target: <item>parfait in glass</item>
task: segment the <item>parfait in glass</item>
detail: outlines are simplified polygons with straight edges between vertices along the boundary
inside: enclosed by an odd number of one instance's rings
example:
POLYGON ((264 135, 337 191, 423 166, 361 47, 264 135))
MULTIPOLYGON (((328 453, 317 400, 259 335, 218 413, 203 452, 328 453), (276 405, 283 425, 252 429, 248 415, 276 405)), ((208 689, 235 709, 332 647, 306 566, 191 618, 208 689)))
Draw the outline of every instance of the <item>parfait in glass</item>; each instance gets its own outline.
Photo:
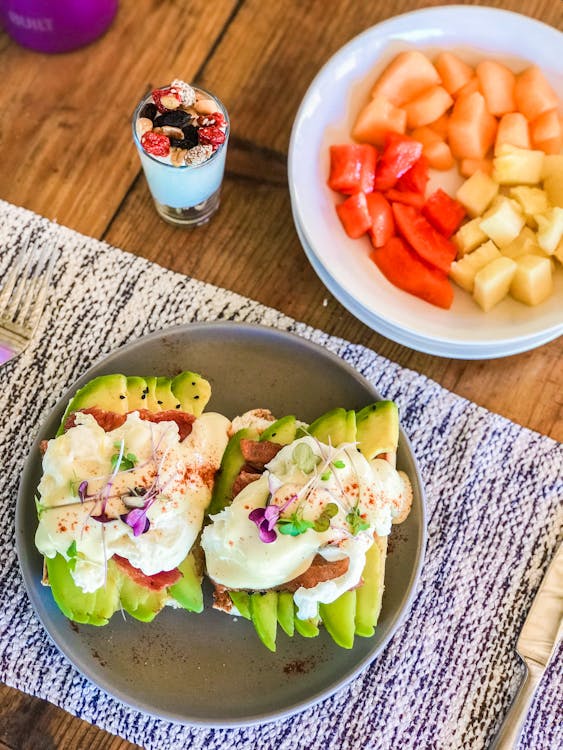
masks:
POLYGON ((132 118, 133 136, 157 211, 163 220, 178 226, 196 226, 209 220, 219 207, 221 182, 223 178, 229 131, 228 115, 222 103, 211 93, 199 87, 194 87, 180 80, 174 80, 170 85, 154 90, 139 103, 132 118))

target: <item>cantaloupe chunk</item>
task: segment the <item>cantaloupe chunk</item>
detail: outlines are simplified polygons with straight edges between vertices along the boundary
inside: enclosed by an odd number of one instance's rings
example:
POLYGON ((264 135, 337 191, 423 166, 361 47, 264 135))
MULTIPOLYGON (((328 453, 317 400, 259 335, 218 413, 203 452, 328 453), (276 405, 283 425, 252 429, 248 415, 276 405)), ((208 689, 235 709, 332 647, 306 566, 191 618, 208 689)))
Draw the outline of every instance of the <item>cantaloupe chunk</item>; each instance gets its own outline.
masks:
POLYGON ((454 164, 453 156, 447 143, 433 130, 428 125, 412 130, 411 137, 423 144, 423 154, 427 160, 429 167, 442 171, 450 169, 454 164))
POLYGON ((542 151, 547 154, 559 154, 563 152, 563 133, 561 136, 537 142, 536 147, 542 151))
POLYGON ((524 71, 517 77, 514 92, 517 109, 530 121, 534 120, 542 114, 547 111, 557 108, 559 103, 558 97, 556 93, 549 84, 539 67, 535 66, 531 66, 524 71))
POLYGON ((474 217, 482 215, 498 193, 499 185, 487 175, 479 171, 477 171, 468 179, 462 184, 456 193, 456 198, 465 208, 469 216, 474 217))
POLYGON ((423 153, 427 160, 430 167, 440 171, 445 171, 451 169, 454 165, 455 161, 449 146, 445 141, 437 141, 423 148, 423 153))
POLYGON ((531 139, 534 147, 549 153, 559 153, 562 143, 562 131, 560 119, 556 110, 550 110, 543 113, 530 124, 531 139))
POLYGON ((410 50, 398 54, 385 69, 376 82, 372 90, 372 96, 382 96, 398 108, 414 98, 430 87, 441 84, 440 76, 431 61, 421 52, 417 50, 410 50))
POLYGON ((477 92, 457 99, 448 123, 448 140, 453 156, 460 159, 483 159, 494 142, 496 134, 497 124, 496 118, 488 111, 483 95, 477 92))
POLYGON ((492 115, 499 116, 516 111, 514 92, 516 77, 510 69, 498 62, 491 60, 483 60, 476 66, 476 74, 479 81, 480 90, 484 96, 487 108, 492 115))
POLYGON ((553 290, 552 268, 549 259, 540 257, 536 255, 525 255, 517 259, 517 267, 510 285, 510 293, 516 300, 532 306, 539 304, 549 297, 553 290))
POLYGON ((478 171, 480 171, 488 175, 492 175, 493 165, 492 159, 488 158, 483 159, 462 159, 459 164, 459 170, 462 176, 469 177, 478 171))
POLYGON ((475 300, 486 313, 502 300, 507 295, 518 264, 512 259, 505 257, 500 257, 488 264, 475 275, 473 295, 475 300))
POLYGON ((364 107, 358 116, 352 132, 353 138, 360 142, 369 143, 380 146, 384 145, 386 133, 390 131, 404 134, 406 129, 406 112, 402 109, 396 107, 384 97, 376 96, 364 107))
POLYGON ((427 125, 442 116, 453 104, 453 100, 446 90, 440 86, 435 86, 428 89, 421 94, 405 104, 404 107, 407 113, 407 126, 410 128, 415 128, 427 125))
POLYGON ((444 140, 447 138, 448 128, 449 115, 446 113, 441 116, 441 117, 427 125, 431 129, 444 140))
POLYGON ((471 79, 454 94, 454 99, 462 98, 476 92, 480 92, 479 80, 476 76, 471 79))
POLYGON ((454 94, 466 84, 474 77, 474 72, 473 68, 463 61, 453 53, 445 51, 439 54, 434 62, 434 64, 442 81, 443 86, 449 94, 454 94))
POLYGON ((524 115, 518 112, 514 112, 503 115, 499 121, 495 143, 495 155, 501 146, 505 144, 528 149, 531 145, 528 122, 524 115))

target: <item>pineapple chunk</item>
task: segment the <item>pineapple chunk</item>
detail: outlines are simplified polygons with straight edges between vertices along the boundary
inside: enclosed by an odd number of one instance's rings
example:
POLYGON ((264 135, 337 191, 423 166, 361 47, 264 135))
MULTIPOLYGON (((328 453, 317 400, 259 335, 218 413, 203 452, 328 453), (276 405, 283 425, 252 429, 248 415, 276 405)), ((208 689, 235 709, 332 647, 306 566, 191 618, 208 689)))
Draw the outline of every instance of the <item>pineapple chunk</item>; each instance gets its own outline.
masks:
POLYGON ((538 213, 543 213, 547 211, 549 207, 549 203, 546 192, 536 187, 520 186, 510 188, 510 196, 517 200, 525 216, 527 223, 535 229, 537 225, 533 216, 538 213))
POLYGON ((540 247, 549 254, 553 254, 557 248, 563 236, 563 208, 559 207, 554 207, 543 214, 538 214, 534 217, 538 224, 537 240, 540 247))
POLYGON ((473 296, 475 300, 485 312, 489 311, 505 297, 509 291, 510 285, 517 269, 517 264, 514 260, 504 257, 500 257, 488 264, 475 275, 473 296))
POLYGON ((563 265, 563 238, 559 243, 559 244, 554 253, 553 256, 555 258, 563 265))
POLYGON ((517 237, 508 245, 504 246, 501 250, 502 255, 511 258, 515 260, 524 255, 532 254, 542 257, 548 257, 548 254, 539 246, 535 232, 530 227, 525 226, 517 237))
POLYGON ((563 154, 545 154, 542 172, 542 179, 552 175, 559 175, 563 174, 563 154))
POLYGON ((466 255, 460 260, 452 263, 450 270, 450 276, 454 282, 464 289, 469 292, 473 291, 475 275, 479 271, 492 261, 498 258, 502 257, 498 249, 491 240, 483 244, 473 252, 466 255))
POLYGON ((499 149, 493 160, 493 180, 502 185, 534 185, 540 182, 542 174, 543 163, 545 155, 543 151, 518 148, 504 143, 499 149))
POLYGON ((463 205, 467 212, 472 217, 481 216, 497 194, 499 188, 498 184, 487 175, 480 171, 476 171, 472 176, 463 183, 456 193, 457 200, 463 205))
POLYGON ((480 222, 480 227, 491 240, 500 248, 504 247, 510 244, 513 240, 517 238, 525 224, 525 219, 520 209, 519 205, 510 199, 499 200, 493 209, 491 209, 480 222))
POLYGON ((454 235, 453 239, 458 249, 458 258, 462 257, 476 249, 480 245, 487 241, 487 236, 482 230, 479 225, 481 219, 476 217, 460 227, 459 231, 454 235))
POLYGON ((550 296, 553 290, 553 283, 551 263, 548 258, 535 255, 524 255, 517 260, 517 267, 510 285, 510 293, 515 299, 528 305, 534 306, 542 302, 550 296))
POLYGON ((545 191, 551 204, 558 207, 563 208, 563 172, 555 173, 547 175, 544 180, 543 185, 545 191))

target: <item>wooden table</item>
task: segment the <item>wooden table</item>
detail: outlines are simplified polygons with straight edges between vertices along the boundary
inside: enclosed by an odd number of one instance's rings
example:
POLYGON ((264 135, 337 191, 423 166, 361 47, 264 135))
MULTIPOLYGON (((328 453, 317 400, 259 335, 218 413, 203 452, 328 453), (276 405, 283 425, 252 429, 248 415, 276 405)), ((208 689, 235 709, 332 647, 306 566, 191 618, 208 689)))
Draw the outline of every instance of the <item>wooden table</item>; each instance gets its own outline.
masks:
MULTIPOLYGON (((116 21, 108 33, 91 46, 66 55, 44 56, 22 49, 4 35, 0 36, 2 83, 0 98, 2 147, 1 198, 26 207, 84 233, 143 256, 162 265, 247 295, 325 331, 366 345, 398 363, 424 373, 455 392, 517 422, 554 438, 563 439, 561 340, 514 357, 479 362, 442 359, 412 351, 378 335, 353 318, 323 287, 304 255, 293 226, 286 177, 286 159, 291 126, 301 98, 320 66, 344 43, 364 29, 393 15, 440 3, 417 0, 282 0, 122 0, 116 21), (131 138, 129 121, 134 103, 151 86, 161 85, 177 76, 215 90, 229 109, 233 126, 220 212, 209 225, 190 231, 171 228, 156 216, 131 138)), ((0 685, 0 750, 64 748, 98 750, 123 750, 134 746, 75 718, 48 703, 0 685)), ((553 0, 491 0, 490 5, 522 12, 559 28, 563 26, 561 3, 553 0)))

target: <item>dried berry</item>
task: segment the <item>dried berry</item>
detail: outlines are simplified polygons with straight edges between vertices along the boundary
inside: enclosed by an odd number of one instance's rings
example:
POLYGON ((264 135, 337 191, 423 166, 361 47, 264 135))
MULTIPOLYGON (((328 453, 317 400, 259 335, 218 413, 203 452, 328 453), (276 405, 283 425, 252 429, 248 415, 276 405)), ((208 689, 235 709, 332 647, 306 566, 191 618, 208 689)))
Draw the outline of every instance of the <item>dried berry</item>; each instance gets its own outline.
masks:
POLYGON ((186 149, 190 149, 199 144, 198 131, 193 125, 188 125, 182 128, 183 138, 178 140, 174 139, 171 141, 171 145, 178 148, 186 149))
POLYGON ((212 112, 214 113, 200 115, 197 119, 198 126, 203 127, 209 126, 224 127, 226 123, 225 119, 222 113, 218 112, 212 112))
POLYGON ((160 113, 164 113, 170 110, 175 110, 180 106, 181 100, 179 93, 169 87, 161 89, 155 89, 152 93, 152 97, 157 108, 160 113))
POLYGON ((140 111, 139 116, 141 118, 146 118, 154 121, 157 114, 157 109, 154 103, 150 102, 147 102, 140 111))
POLYGON ((191 123, 191 115, 182 110, 173 110, 160 115, 154 120, 155 127, 169 126, 182 128, 191 123))
POLYGON ((199 136, 199 143, 206 145, 211 145, 215 149, 224 142, 226 137, 224 132, 218 126, 208 126, 204 127, 200 127, 198 132, 199 136))
POLYGON ((141 139, 141 144, 145 151, 151 155, 165 157, 169 155, 170 151, 170 141, 167 136, 150 131, 144 134, 141 139))

